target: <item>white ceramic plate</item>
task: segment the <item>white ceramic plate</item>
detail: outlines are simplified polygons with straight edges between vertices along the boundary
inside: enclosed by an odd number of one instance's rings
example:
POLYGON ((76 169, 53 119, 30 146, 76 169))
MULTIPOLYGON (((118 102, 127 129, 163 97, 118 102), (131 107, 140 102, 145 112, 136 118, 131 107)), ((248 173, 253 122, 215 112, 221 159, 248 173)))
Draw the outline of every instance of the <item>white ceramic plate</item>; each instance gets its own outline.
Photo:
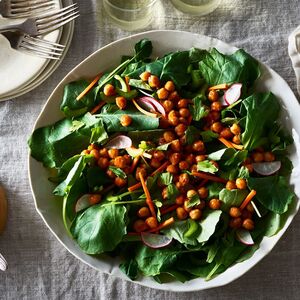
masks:
MULTIPOLYGON (((0 62, 2 62, 5 57, 18 58, 9 60, 10 63, 6 63, 7 67, 0 70, 0 78, 7 78, 6 87, 1 81, 0 85, 0 101, 3 101, 18 97, 30 91, 36 87, 49 77, 56 69, 60 65, 68 50, 72 39, 74 28, 74 21, 72 21, 65 25, 61 29, 49 34, 44 37, 48 40, 59 43, 66 46, 60 59, 61 60, 47 60, 27 55, 17 51, 9 49, 8 43, 4 37, 0 35, 0 47, 2 51, 2 45, 5 45, 4 50, 0 55, 0 62), (11 73, 16 66, 20 66, 20 58, 22 62, 27 61, 26 65, 27 67, 23 69, 18 69, 18 78, 17 82, 13 82, 13 76, 11 73), (7 91, 2 93, 3 89, 7 91)), ((63 0, 58 3, 59 7, 65 7, 74 3, 72 0, 63 0)))
MULTIPOLYGON (((171 51, 188 49, 194 47, 209 49, 215 47, 222 52, 230 54, 236 50, 236 48, 221 41, 205 36, 179 31, 153 31, 139 34, 119 40, 100 49, 86 59, 70 72, 59 84, 49 98, 36 122, 34 128, 51 124, 63 117, 59 109, 64 87, 68 82, 84 78, 91 78, 101 71, 111 68, 119 64, 121 55, 132 54, 133 45, 143 38, 149 38, 153 43, 154 51, 153 56, 161 56, 171 51)), ((127 279, 119 269, 119 260, 104 256, 100 259, 83 253, 77 244, 65 231, 61 214, 61 201, 54 201, 52 194, 53 186, 47 179, 49 175, 42 164, 29 157, 29 172, 30 182, 37 210, 51 231, 57 238, 71 253, 84 262, 97 270, 127 279)), ((292 209, 284 227, 277 235, 270 238, 265 237, 259 248, 252 257, 244 262, 236 264, 212 280, 195 279, 186 283, 174 282, 160 285, 150 278, 142 278, 135 282, 153 288, 174 291, 195 291, 227 284, 244 274, 266 255, 276 244, 291 222, 299 207, 299 200, 292 209)), ((284 108, 282 120, 288 130, 294 133, 295 144, 291 150, 290 157, 296 167, 293 172, 290 183, 295 186, 296 197, 300 196, 299 160, 300 146, 299 142, 300 122, 299 118, 300 112, 299 105, 293 93, 285 81, 274 71, 262 64, 262 76, 258 83, 259 89, 263 91, 271 90, 280 100, 284 108)))

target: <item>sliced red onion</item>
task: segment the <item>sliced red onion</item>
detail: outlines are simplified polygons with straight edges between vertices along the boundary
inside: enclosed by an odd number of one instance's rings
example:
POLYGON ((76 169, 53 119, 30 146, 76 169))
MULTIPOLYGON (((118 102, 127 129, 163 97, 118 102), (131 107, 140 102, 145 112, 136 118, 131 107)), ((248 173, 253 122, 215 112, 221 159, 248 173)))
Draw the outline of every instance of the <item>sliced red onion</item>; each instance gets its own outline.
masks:
POLYGON ((140 89, 139 90, 140 92, 145 95, 149 97, 153 97, 152 96, 151 94, 144 91, 140 89))
POLYGON ((224 95, 224 99, 227 103, 229 105, 233 104, 235 102, 239 99, 241 95, 241 91, 242 85, 241 83, 236 83, 232 85, 231 86, 231 87, 225 91, 224 95))
POLYGON ((253 168, 255 172, 259 174, 264 176, 268 176, 273 174, 279 170, 280 170, 281 166, 281 161, 274 161, 272 162, 268 162, 252 163, 253 168))
POLYGON ((250 233, 250 232, 244 229, 238 229, 236 232, 237 239, 242 243, 246 245, 250 246, 254 245, 254 242, 250 233))
POLYGON ((164 235, 142 232, 141 234, 141 238, 144 244, 149 247, 155 249, 162 248, 167 246, 172 242, 172 238, 170 238, 164 235))
POLYGON ((113 138, 105 144, 105 147, 109 149, 113 149, 111 148, 118 149, 123 149, 128 148, 132 146, 132 140, 127 136, 123 135, 119 135, 119 136, 113 138))
POLYGON ((150 112, 156 112, 156 110, 154 106, 149 102, 143 101, 139 98, 140 99, 136 99, 136 101, 140 107, 141 107, 146 110, 150 112))
POLYGON ((153 106, 155 110, 161 114, 162 116, 166 117, 166 112, 163 106, 155 99, 151 97, 145 96, 144 97, 140 97, 138 100, 141 102, 144 102, 149 103, 153 106))
POLYGON ((78 212, 91 206, 90 201, 90 196, 92 195, 88 194, 85 194, 79 198, 76 203, 75 208, 75 212, 78 212))

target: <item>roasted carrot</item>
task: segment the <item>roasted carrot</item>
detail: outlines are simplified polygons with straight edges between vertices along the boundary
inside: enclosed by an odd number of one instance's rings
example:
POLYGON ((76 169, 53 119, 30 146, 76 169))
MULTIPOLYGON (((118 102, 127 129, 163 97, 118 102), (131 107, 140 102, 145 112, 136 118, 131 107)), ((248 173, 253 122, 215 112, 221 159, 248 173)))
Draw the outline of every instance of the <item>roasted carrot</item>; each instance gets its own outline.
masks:
POLYGON ((125 81, 127 88, 128 93, 131 89, 130 88, 129 82, 130 78, 127 76, 125 76, 125 81))
POLYGON ((146 232, 158 232, 162 229, 168 226, 169 226, 175 222, 175 221, 174 217, 171 217, 160 224, 155 228, 149 230, 146 232))
POLYGON ((203 187, 210 181, 206 179, 205 179, 199 184, 198 188, 203 187))
POLYGON ((224 179, 216 176, 207 174, 203 172, 192 172, 192 176, 194 176, 204 179, 211 181, 219 182, 221 183, 225 183, 228 181, 224 179))
POLYGON ((244 146, 243 148, 243 145, 238 145, 229 141, 224 138, 221 137, 217 139, 219 140, 219 141, 223 143, 226 147, 230 148, 234 148, 238 150, 243 150, 244 146))
POLYGON ((100 101, 98 105, 97 105, 92 109, 90 113, 93 114, 95 114, 100 108, 106 104, 106 102, 102 101, 100 101))
POLYGON ((180 206, 176 204, 170 206, 169 207, 163 208, 160 210, 161 214, 162 215, 166 214, 175 210, 180 206))
POLYGON ((209 87, 208 91, 209 89, 209 91, 214 90, 221 90, 228 89, 229 85, 225 83, 221 84, 220 84, 213 86, 209 87))
POLYGON ((79 94, 76 99, 78 101, 84 97, 92 88, 99 80, 101 78, 102 74, 101 72, 100 74, 96 76, 92 82, 79 94))
POLYGON ((154 205, 153 201, 152 201, 150 193, 148 189, 144 178, 141 172, 139 174, 140 181, 142 185, 144 192, 146 196, 146 202, 149 208, 152 215, 155 219, 157 219, 154 205))
POLYGON ((130 169, 130 173, 133 173, 140 159, 140 156, 138 156, 134 158, 133 161, 133 162, 130 169))
POLYGON ((255 190, 251 190, 250 192, 244 200, 240 206, 240 210, 243 210, 253 198, 256 194, 256 191, 255 190))

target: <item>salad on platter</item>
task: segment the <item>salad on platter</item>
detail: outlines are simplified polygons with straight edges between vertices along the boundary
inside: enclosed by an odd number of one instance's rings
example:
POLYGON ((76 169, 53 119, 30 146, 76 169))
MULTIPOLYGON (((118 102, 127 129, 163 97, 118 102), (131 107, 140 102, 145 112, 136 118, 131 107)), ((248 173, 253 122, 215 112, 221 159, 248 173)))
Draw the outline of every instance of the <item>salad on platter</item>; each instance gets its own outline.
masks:
POLYGON ((258 248, 263 236, 273 236, 282 228, 288 215, 288 211, 296 197, 289 184, 292 164, 288 157, 288 146, 294 142, 279 122, 281 104, 272 92, 256 93, 253 85, 260 76, 260 64, 242 49, 230 55, 222 54, 215 48, 208 50, 193 48, 189 50, 169 53, 162 57, 152 57, 152 42, 144 39, 135 44, 133 56, 122 56, 120 64, 116 68, 97 75, 91 82, 83 79, 69 83, 65 86, 60 108, 64 118, 54 124, 36 129, 28 141, 31 155, 49 169, 49 180, 56 185, 53 194, 61 198, 52 201, 61 201, 63 221, 68 232, 84 252, 91 255, 105 254, 122 258, 121 269, 132 281, 142 275, 152 277, 160 283, 173 279, 183 282, 200 277, 208 280, 223 272, 232 265, 250 258, 258 248))

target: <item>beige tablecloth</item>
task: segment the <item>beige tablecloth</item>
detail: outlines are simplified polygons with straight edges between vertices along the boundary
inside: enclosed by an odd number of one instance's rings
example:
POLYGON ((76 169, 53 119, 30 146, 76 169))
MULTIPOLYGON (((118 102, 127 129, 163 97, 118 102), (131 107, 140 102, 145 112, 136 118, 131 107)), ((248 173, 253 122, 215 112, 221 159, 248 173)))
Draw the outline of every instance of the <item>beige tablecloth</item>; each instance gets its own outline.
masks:
MULTIPOLYGON (((131 34, 115 27, 110 23, 102 9, 102 1, 78 0, 82 17, 76 21, 75 33, 71 47, 66 57, 56 72, 45 82, 35 90, 17 99, 0 103, 0 180, 7 190, 9 205, 9 219, 7 229, 4 235, 0 237, 0 250, 10 263, 7 273, 0 273, 0 299, 166 299, 178 300, 185 299, 299 299, 300 295, 300 214, 296 217, 287 232, 271 253, 261 262, 241 278, 227 286, 200 292, 180 294, 155 290, 99 273, 79 261, 65 250, 49 231, 35 210, 27 175, 27 157, 28 151, 26 142, 34 123, 46 100, 57 83, 78 63, 95 50, 113 41, 131 34)), ((296 94, 295 76, 288 55, 288 35, 300 24, 300 2, 296 0, 283 1, 255 0, 223 0, 219 8, 210 15, 203 17, 193 17, 177 12, 168 1, 162 1, 164 9, 156 13, 154 23, 146 29, 170 29, 183 30, 213 36, 244 49, 279 73, 289 84, 296 94)))

